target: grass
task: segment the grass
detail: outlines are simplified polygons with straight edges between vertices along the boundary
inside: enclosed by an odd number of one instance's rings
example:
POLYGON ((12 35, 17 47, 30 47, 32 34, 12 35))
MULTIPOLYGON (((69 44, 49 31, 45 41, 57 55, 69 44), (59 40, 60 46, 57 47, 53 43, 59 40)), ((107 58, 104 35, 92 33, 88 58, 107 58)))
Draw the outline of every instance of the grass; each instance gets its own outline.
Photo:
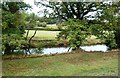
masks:
POLYGON ((111 52, 107 53, 97 52, 77 52, 79 53, 68 54, 64 54, 52 56, 47 56, 32 58, 17 59, 9 60, 3 60, 3 71, 2 71, 4 76, 106 76, 117 75, 118 71, 118 52, 111 52))
MULTIPOLYGON (((56 38, 60 31, 48 31, 42 30, 38 30, 34 38, 32 39, 35 40, 55 40, 55 38, 56 38)), ((30 37, 34 34, 35 30, 30 30, 28 37, 30 37)), ((25 33, 25 35, 26 35, 26 34, 25 33)))

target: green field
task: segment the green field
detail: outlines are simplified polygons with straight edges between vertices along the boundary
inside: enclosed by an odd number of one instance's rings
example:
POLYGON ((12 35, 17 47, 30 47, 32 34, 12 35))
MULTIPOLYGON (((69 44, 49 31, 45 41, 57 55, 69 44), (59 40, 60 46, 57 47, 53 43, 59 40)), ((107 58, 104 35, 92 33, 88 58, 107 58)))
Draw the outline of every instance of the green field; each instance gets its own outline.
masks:
MULTIPOLYGON (((41 30, 37 30, 37 32, 34 38, 32 39, 35 40, 55 40, 55 39, 59 33, 61 31, 49 31, 41 30)), ((28 37, 30 37, 34 34, 35 30, 30 30, 28 37)), ((26 29, 26 31, 27 31, 27 30, 26 29)), ((26 35, 26 34, 25 33, 25 35, 26 35)))
POLYGON ((80 53, 66 54, 51 56, 47 56, 32 58, 17 59, 11 60, 3 60, 3 70, 2 72, 4 76, 117 76, 118 70, 118 52, 111 52, 107 53, 95 52, 90 53, 88 52, 78 52, 80 53))

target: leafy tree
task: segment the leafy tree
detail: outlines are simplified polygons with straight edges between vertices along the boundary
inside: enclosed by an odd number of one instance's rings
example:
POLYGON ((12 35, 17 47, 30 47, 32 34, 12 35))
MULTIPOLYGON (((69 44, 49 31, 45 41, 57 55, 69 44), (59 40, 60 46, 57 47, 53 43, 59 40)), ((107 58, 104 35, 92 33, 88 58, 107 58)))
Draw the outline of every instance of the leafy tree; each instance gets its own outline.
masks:
MULTIPOLYGON (((110 2, 112 3, 104 4, 104 7, 100 7, 104 9, 103 10, 101 14, 100 20, 101 20, 103 26, 100 28, 103 28, 103 31, 107 31, 108 33, 107 32, 108 35, 106 39, 106 36, 104 36, 106 41, 106 45, 107 45, 111 48, 117 48, 115 47, 120 48, 120 39, 119 41, 120 35, 120 26, 119 19, 120 21, 119 12, 120 12, 119 9, 120 7, 119 6, 120 2, 110 2)), ((104 32, 101 33, 104 34, 104 32)))
POLYGON ((119 41, 120 35, 120 26, 119 19, 120 21, 119 12, 119 2, 113 2, 109 3, 106 3, 102 4, 101 8, 100 6, 101 10, 101 11, 99 15, 97 16, 99 16, 98 20, 97 20, 88 21, 92 23, 91 25, 90 23, 90 29, 92 29, 91 31, 93 32, 91 33, 97 36, 101 39, 105 40, 105 43, 110 49, 115 48, 120 48, 120 39, 119 41))
POLYGON ((78 19, 68 19, 68 21, 64 22, 65 28, 66 29, 62 31, 59 36, 64 36, 64 38, 68 39, 70 44, 70 48, 71 46, 73 50, 80 49, 78 48, 82 45, 86 38, 89 33, 88 31, 87 33, 87 27, 80 23, 82 22, 78 19))
POLYGON ((24 28, 24 26, 22 18, 23 18, 21 15, 22 10, 25 10, 31 7, 23 2, 3 2, 2 5, 2 34, 3 38, 2 38, 4 50, 4 54, 12 54, 14 49, 18 49, 18 47, 23 47, 24 44, 22 44, 26 42, 22 39, 24 38, 23 35, 24 31, 25 33, 24 28))

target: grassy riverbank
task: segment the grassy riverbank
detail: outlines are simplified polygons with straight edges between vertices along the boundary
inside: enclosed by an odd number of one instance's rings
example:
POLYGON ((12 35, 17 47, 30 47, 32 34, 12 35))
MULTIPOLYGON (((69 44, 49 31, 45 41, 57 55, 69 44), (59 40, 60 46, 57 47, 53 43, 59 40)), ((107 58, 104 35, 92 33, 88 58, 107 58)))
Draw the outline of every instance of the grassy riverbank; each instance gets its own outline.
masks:
POLYGON ((47 56, 32 58, 17 59, 9 60, 3 60, 3 71, 2 71, 4 76, 104 76, 117 75, 118 71, 118 53, 119 51, 115 52, 110 52, 106 53, 98 52, 80 52, 71 54, 63 54, 57 55, 47 56))

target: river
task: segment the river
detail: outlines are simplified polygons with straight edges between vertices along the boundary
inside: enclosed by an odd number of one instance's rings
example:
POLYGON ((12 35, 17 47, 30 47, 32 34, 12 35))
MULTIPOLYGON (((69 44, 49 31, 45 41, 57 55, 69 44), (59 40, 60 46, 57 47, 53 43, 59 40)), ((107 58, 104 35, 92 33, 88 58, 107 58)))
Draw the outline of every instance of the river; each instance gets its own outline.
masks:
MULTIPOLYGON (((98 51, 101 52, 99 51, 103 52, 107 52, 108 48, 106 45, 102 44, 100 45, 96 45, 84 46, 80 46, 80 48, 87 52, 94 51, 98 51)), ((67 52, 69 48, 70 47, 53 47, 51 48, 43 48, 42 52, 44 53, 42 54, 50 54, 59 53, 63 53, 67 52)), ((34 54, 35 54, 35 49, 37 48, 33 48, 29 51, 34 54)), ((70 52, 71 52, 71 48, 69 51, 70 52)))

